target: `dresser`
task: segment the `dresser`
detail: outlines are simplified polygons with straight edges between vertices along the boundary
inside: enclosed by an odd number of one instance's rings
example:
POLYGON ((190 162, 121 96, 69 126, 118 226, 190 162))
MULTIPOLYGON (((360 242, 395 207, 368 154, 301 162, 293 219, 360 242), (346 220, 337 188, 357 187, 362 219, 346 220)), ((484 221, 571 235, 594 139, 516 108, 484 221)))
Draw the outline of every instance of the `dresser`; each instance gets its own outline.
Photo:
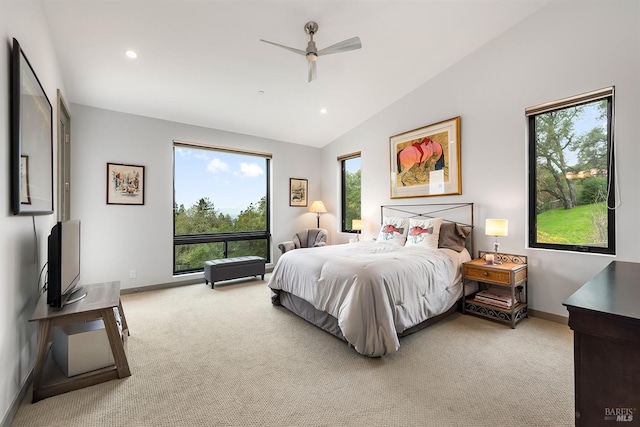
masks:
POLYGON ((574 332, 575 410, 575 426, 640 426, 640 263, 613 261, 605 268, 568 298, 563 304, 569 312, 569 326, 574 332))

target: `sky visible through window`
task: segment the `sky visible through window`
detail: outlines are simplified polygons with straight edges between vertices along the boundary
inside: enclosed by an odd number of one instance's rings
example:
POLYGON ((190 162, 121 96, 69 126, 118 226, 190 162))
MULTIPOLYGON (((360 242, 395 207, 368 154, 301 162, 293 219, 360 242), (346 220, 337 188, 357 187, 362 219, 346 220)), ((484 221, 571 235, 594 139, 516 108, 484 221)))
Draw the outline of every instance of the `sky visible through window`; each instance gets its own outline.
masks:
MULTIPOLYGON (((601 127, 606 133, 607 117, 600 118, 601 111, 598 107, 598 102, 593 102, 582 106, 583 111, 580 117, 573 120, 575 135, 581 135, 586 133, 595 127, 601 127)), ((574 165, 577 161, 577 152, 567 149, 566 148, 565 153, 567 160, 570 165, 574 165)))
POLYGON ((175 175, 174 179, 175 193, 175 202, 178 206, 183 205, 187 209, 196 203, 200 198, 207 197, 214 204, 216 211, 235 217, 251 203, 256 203, 266 195, 266 159, 262 157, 199 149, 193 149, 182 147, 175 147, 175 175))
POLYGON ((354 173, 361 169, 361 157, 354 157, 356 158, 352 158, 345 162, 345 167, 348 172, 353 173, 354 173))

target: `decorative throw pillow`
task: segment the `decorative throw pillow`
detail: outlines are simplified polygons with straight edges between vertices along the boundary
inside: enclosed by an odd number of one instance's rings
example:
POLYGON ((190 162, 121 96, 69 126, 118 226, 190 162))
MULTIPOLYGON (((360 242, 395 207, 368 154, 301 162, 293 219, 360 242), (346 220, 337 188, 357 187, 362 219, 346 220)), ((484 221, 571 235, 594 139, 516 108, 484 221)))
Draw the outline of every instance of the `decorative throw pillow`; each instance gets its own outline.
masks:
POLYGON ((438 246, 440 248, 445 248, 454 250, 460 252, 466 247, 466 239, 471 230, 469 227, 465 227, 456 223, 443 223, 440 228, 440 232, 438 246))
POLYGON ((409 225, 409 231, 407 237, 406 245, 409 246, 415 245, 420 246, 425 246, 430 248, 437 249, 441 224, 442 224, 443 218, 439 217, 437 218, 411 218, 409 225))
POLYGON ((409 224, 408 218, 400 217, 383 217, 383 220, 380 232, 376 241, 378 243, 386 243, 398 246, 404 246, 406 241, 409 224))

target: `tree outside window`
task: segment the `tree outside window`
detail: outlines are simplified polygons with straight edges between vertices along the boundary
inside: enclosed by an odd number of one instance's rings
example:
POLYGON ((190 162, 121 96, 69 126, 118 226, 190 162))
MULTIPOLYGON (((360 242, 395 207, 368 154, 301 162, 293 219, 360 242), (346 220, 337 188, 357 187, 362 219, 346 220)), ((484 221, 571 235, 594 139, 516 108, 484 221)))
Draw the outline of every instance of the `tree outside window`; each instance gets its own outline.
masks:
POLYGON ((354 153, 354 154, 340 158, 341 163, 342 179, 342 232, 355 232, 352 229, 352 220, 357 219, 361 219, 361 160, 360 153, 354 153))
POLYGON ((174 274, 203 271, 204 261, 241 256, 254 255, 269 259, 269 179, 270 157, 235 151, 229 149, 219 150, 176 143, 174 149, 174 274))
POLYGON ((529 116, 529 243, 530 247, 611 254, 615 254, 614 169, 612 152, 613 144, 611 136, 613 108, 613 88, 603 93, 598 92, 589 96, 581 96, 574 102, 563 100, 526 110, 529 116))

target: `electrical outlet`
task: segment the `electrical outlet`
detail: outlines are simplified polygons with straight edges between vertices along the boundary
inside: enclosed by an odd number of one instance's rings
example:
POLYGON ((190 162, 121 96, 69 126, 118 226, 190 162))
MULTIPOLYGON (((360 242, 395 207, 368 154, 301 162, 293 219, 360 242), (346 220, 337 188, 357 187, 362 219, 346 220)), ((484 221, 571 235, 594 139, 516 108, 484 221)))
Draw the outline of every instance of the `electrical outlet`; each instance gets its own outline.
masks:
POLYGON ((130 270, 129 278, 131 279, 135 279, 136 277, 136 270, 130 270))

